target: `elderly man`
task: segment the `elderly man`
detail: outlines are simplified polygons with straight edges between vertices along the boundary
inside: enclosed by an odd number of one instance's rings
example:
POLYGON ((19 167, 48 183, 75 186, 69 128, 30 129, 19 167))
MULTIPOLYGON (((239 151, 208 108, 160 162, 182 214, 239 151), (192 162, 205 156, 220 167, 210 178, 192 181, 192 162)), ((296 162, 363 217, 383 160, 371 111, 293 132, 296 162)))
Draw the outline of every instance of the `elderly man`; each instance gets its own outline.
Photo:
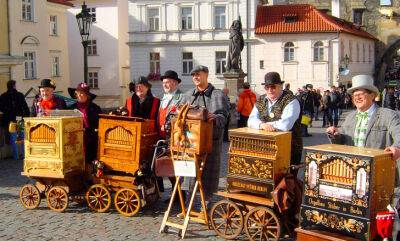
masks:
POLYGON ((48 115, 51 110, 60 109, 65 109, 67 108, 66 103, 64 100, 54 95, 54 90, 55 92, 56 86, 55 81, 50 79, 42 79, 39 88, 40 96, 38 96, 34 99, 32 107, 32 113, 31 111, 32 116, 36 117, 37 116, 44 116, 48 115))
POLYGON ((217 89, 211 84, 208 81, 208 67, 200 65, 194 68, 191 72, 192 78, 195 88, 185 93, 185 102, 193 105, 205 107, 209 111, 208 119, 213 121, 213 145, 212 153, 209 154, 203 172, 202 178, 203 188, 205 193, 206 203, 210 201, 214 192, 216 192, 218 188, 220 167, 220 159, 224 127, 228 117, 227 98, 221 90, 217 89))
POLYGON ((375 97, 379 95, 379 91, 373 84, 373 78, 368 75, 358 75, 353 77, 352 82, 352 87, 347 91, 352 97, 353 102, 357 110, 354 111, 348 114, 340 129, 334 127, 328 127, 326 131, 329 135, 333 143, 347 145, 380 149, 384 149, 392 153, 394 161, 400 157, 400 118, 395 111, 388 109, 379 107, 374 101, 375 97))
MULTIPOLYGON (((162 84, 164 90, 164 94, 162 98, 161 103, 159 107, 157 119, 157 127, 160 138, 169 141, 170 138, 171 118, 176 112, 177 107, 182 100, 183 94, 178 87, 181 82, 181 80, 176 72, 172 70, 167 70, 161 78, 162 84)), ((161 191, 164 191, 164 188, 161 177, 158 180, 159 187, 161 191)), ((169 176, 169 178, 173 187, 175 182, 175 178, 169 176)))
POLYGON ((284 83, 277 72, 270 72, 265 75, 263 84, 266 92, 266 94, 260 96, 257 101, 249 117, 248 124, 249 128, 261 129, 272 132, 275 131, 292 131, 292 141, 291 145, 292 149, 291 154, 291 164, 295 165, 301 162, 302 149, 303 149, 300 121, 300 103, 293 94, 283 90, 282 84, 284 83))

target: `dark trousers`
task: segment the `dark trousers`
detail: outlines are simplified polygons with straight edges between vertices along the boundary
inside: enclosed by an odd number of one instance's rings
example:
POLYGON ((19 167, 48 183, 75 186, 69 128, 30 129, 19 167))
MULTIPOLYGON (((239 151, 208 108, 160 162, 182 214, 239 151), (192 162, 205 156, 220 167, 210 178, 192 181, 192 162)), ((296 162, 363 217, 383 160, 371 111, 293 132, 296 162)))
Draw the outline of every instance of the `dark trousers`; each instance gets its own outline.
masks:
POLYGON ((333 122, 332 120, 331 111, 329 109, 325 109, 323 112, 323 127, 326 126, 332 126, 333 122))
POLYGON ((229 141, 229 131, 228 133, 230 122, 231 116, 229 113, 227 120, 227 121, 224 128, 224 132, 223 141, 229 141))
POLYGON ((339 109, 338 107, 334 107, 330 109, 331 111, 331 116, 333 120, 333 124, 336 128, 338 126, 339 116, 339 109))
POLYGON ((238 128, 247 127, 247 122, 249 118, 248 116, 244 116, 240 114, 240 116, 237 124, 238 128))

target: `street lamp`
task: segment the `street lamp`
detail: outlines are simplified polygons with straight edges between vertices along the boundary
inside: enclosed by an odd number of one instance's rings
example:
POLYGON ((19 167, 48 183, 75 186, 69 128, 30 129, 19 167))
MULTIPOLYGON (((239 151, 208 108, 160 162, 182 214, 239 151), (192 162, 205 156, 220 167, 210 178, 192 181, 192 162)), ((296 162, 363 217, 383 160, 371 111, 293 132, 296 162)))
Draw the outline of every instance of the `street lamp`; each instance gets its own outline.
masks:
POLYGON ((76 17, 82 41, 82 43, 84 50, 84 82, 87 83, 88 81, 88 72, 87 53, 87 48, 89 41, 88 41, 90 33, 90 29, 92 22, 92 16, 89 12, 89 10, 86 5, 84 0, 81 12, 76 15, 76 17))

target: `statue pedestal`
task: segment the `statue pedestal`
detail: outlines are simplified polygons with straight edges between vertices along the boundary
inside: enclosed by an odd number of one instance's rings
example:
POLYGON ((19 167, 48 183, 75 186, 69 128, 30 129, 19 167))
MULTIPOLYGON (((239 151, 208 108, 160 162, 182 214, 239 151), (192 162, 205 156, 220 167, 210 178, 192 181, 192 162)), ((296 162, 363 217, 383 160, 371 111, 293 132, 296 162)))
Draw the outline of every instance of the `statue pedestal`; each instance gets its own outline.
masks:
POLYGON ((225 88, 229 89, 229 94, 230 100, 231 102, 235 102, 235 96, 237 99, 237 97, 239 93, 239 89, 241 89, 244 82, 244 78, 248 75, 241 70, 239 72, 235 72, 231 71, 223 73, 224 80, 225 84, 225 88))

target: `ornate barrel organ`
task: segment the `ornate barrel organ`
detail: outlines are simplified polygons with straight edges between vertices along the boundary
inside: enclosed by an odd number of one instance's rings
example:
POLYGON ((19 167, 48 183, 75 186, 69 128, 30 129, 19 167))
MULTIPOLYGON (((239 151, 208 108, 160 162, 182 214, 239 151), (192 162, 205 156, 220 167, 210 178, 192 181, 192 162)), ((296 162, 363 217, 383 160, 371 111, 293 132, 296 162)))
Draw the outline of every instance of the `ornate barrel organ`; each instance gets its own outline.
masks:
POLYGON ((130 117, 106 115, 100 115, 98 136, 99 134, 99 153, 98 157, 101 162, 103 162, 107 170, 117 171, 126 173, 135 174, 145 162, 151 163, 153 151, 153 146, 157 139, 157 133, 155 129, 155 124, 154 120, 144 120, 130 117))
POLYGON ((276 182, 278 182, 290 164, 291 142, 291 132, 269 132, 248 128, 229 130, 230 136, 230 142, 227 179, 228 185, 228 191, 243 191, 258 194, 271 198, 271 193, 274 189, 276 182))
POLYGON ((47 117, 25 118, 25 151, 24 170, 23 175, 34 177, 63 178, 69 173, 77 171, 80 172, 84 170, 83 139, 83 124, 82 117, 52 116, 54 117, 47 117))
POLYGON ((377 212, 386 210, 386 206, 390 203, 390 199, 394 189, 395 171, 395 162, 392 160, 391 155, 381 150, 340 145, 329 144, 305 148, 306 151, 305 158, 306 167, 305 172, 305 188, 301 211, 302 222, 300 227, 305 228, 314 227, 340 233, 364 240, 370 240, 377 235, 375 217, 377 212))

